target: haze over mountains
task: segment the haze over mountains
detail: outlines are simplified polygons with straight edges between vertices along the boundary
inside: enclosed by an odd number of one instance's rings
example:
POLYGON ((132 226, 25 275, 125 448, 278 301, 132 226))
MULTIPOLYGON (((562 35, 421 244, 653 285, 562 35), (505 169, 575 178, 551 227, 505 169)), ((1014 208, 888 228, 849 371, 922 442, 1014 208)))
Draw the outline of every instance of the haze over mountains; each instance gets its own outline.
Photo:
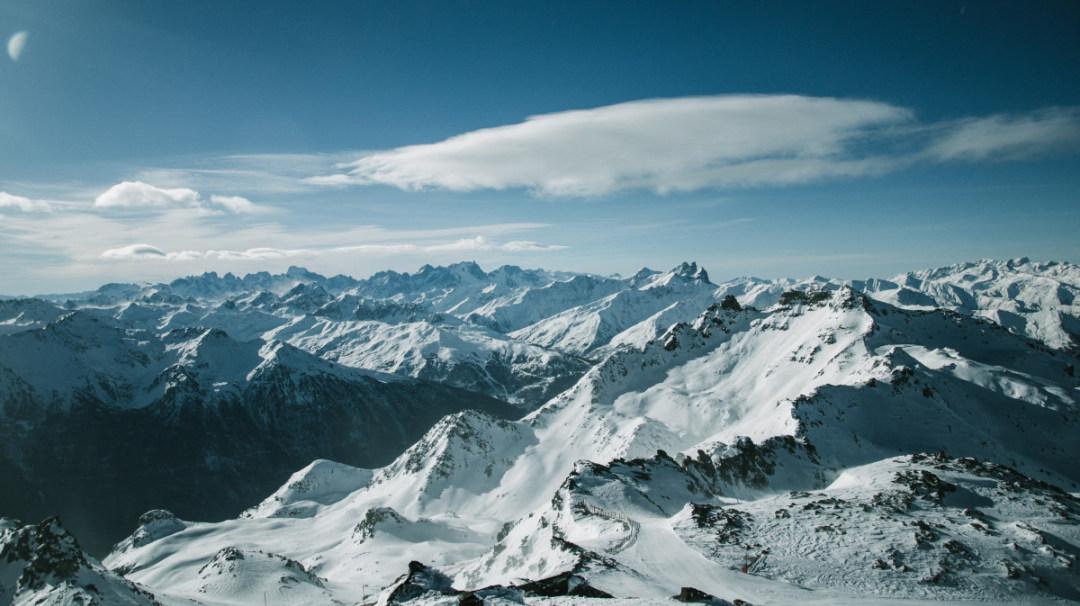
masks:
POLYGON ((695 263, 619 277, 461 263, 356 279, 291 268, 285 274, 205 274, 159 284, 109 284, 90 292, 0 301, 0 514, 36 521, 59 512, 62 522, 0 524, 0 598, 19 603, 90 596, 111 604, 176 604, 343 603, 456 603, 458 591, 484 589, 491 604, 537 599, 664 598, 690 586, 724 599, 763 603, 806 601, 859 603, 871 598, 1080 600, 1079 439, 1080 265, 1015 259, 986 260, 868 280, 738 278, 715 282, 695 263))

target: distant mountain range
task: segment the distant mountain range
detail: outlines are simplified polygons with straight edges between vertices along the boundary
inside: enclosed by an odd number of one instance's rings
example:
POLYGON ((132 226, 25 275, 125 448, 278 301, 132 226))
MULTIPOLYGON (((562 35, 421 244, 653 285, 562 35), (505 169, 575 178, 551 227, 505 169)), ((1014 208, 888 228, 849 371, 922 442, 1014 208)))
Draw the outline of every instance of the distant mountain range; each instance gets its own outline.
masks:
MULTIPOLYGON (((599 595, 660 600, 688 586, 727 600, 769 603, 808 599, 834 603, 896 598, 985 600, 1080 599, 1080 500, 1080 403, 1080 266, 1019 260, 975 262, 869 280, 739 278, 716 283, 695 262, 623 278, 502 267, 487 273, 472 262, 355 279, 290 268, 285 274, 205 274, 162 284, 110 284, 89 293, 0 300, 0 514, 39 520, 55 513, 91 553, 107 554, 103 565, 66 542, 79 571, 53 598, 87 590, 80 574, 136 603, 144 589, 169 604, 296 603, 364 602, 437 604, 486 587, 491 600, 586 600, 599 595)), ((55 520, 32 526, 0 523, 0 582, 18 604, 61 586, 19 580, 47 543, 70 536, 55 520)))

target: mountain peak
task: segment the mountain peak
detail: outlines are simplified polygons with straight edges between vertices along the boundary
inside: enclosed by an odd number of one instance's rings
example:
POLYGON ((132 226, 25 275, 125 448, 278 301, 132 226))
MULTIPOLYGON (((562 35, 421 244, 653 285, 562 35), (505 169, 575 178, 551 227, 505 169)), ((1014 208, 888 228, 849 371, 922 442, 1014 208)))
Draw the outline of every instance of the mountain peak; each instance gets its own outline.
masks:
POLYGON ((297 266, 289 266, 284 274, 288 277, 299 279, 311 279, 322 278, 321 275, 314 273, 303 267, 297 266))
POLYGON ((631 284, 640 289, 647 289, 679 283, 684 284, 712 284, 705 269, 694 262, 683 262, 666 272, 662 273, 645 268, 637 272, 631 279, 631 284))
POLYGON ((449 265, 448 268, 455 271, 469 275, 478 279, 482 279, 488 277, 485 271, 474 261, 463 261, 449 265))
POLYGON ((302 282, 297 284, 285 293, 282 297, 287 298, 305 295, 315 295, 317 296, 328 295, 327 291, 320 284, 302 282))
POLYGON ((670 273, 682 278, 708 283, 709 279, 707 272, 703 267, 699 267, 696 262, 684 262, 672 269, 670 273))
POLYGON ((462 261, 443 266, 433 266, 427 263, 419 269, 415 275, 424 279, 430 283, 444 283, 448 285, 462 280, 477 281, 487 279, 488 275, 475 261, 462 261))

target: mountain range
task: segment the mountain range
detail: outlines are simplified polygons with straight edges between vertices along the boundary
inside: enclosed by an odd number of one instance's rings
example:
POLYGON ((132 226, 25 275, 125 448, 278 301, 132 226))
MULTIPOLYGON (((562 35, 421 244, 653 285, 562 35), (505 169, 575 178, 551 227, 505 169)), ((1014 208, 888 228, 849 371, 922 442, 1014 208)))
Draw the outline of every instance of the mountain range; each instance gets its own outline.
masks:
POLYGON ((95 594, 102 603, 222 604, 485 603, 661 603, 671 596, 756 603, 863 603, 880 600, 1080 600, 1080 470, 1080 376, 1080 265, 1024 259, 981 261, 867 280, 735 278, 716 283, 695 263, 623 277, 501 267, 487 273, 473 262, 377 274, 362 280, 292 268, 283 274, 207 274, 156 284, 110 284, 91 292, 0 300, 0 512, 43 523, 0 522, 0 592, 18 604, 95 594))

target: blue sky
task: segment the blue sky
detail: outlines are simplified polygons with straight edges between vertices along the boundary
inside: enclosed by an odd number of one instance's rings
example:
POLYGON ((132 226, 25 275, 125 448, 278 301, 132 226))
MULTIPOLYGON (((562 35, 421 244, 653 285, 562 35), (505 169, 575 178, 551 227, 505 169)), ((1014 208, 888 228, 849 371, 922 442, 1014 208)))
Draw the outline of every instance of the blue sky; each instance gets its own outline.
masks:
POLYGON ((697 259, 718 279, 740 275, 866 277, 988 256, 1080 261, 1080 8, 1073 2, 998 3, 994 2, 515 2, 183 3, 10 1, 0 6, 0 32, 8 51, 0 63, 0 290, 12 294, 85 289, 106 281, 160 279, 207 270, 244 272, 304 265, 322 272, 354 275, 472 258, 489 267, 504 263, 608 273, 697 259))

